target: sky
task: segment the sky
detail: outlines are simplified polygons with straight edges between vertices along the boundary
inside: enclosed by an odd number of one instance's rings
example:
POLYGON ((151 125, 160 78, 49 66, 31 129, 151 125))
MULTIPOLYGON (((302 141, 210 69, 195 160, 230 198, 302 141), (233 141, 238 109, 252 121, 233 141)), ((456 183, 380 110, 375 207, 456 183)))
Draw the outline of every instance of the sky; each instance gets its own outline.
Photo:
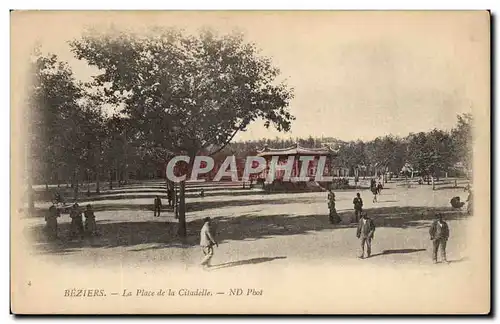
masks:
POLYGON ((449 129, 455 125, 457 113, 474 113, 474 108, 489 106, 489 38, 489 15, 485 12, 361 12, 333 11, 311 12, 66 12, 22 13, 13 22, 12 32, 23 36, 15 45, 26 49, 31 40, 40 42, 45 50, 59 55, 60 59, 68 61, 78 78, 87 79, 97 72, 71 56, 67 42, 80 36, 86 26, 108 28, 112 23, 116 28, 143 29, 151 26, 180 27, 192 32, 206 26, 223 33, 236 29, 244 33, 247 40, 256 43, 262 55, 270 57, 294 91, 295 96, 290 105, 290 111, 296 118, 289 134, 265 129, 262 122, 255 122, 245 131, 236 136, 235 140, 245 140, 280 137, 335 137, 342 140, 368 140, 388 134, 404 136, 411 132, 427 131, 434 128, 449 129))

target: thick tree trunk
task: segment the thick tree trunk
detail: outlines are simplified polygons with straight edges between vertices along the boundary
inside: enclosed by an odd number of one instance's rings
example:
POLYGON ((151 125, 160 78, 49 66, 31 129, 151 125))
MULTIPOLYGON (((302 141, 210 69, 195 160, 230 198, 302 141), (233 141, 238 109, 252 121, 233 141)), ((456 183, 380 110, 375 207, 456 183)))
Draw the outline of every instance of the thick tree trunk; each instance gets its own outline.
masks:
POLYGON ((113 188, 113 170, 110 169, 109 172, 109 190, 112 190, 113 188))
POLYGON ((128 178, 128 143, 127 139, 126 132, 123 133, 124 147, 124 160, 123 177, 123 183, 126 184, 127 184, 129 179, 128 178))
MULTIPOLYGON (((185 191, 186 181, 181 181, 179 185, 179 220, 178 235, 183 238, 185 238, 187 234, 186 225, 186 212, 185 191)), ((188 175, 189 177, 189 173, 192 169, 196 153, 191 153, 193 154, 189 154, 190 158, 190 161, 188 169, 188 175)))
POLYGON ((32 182, 31 177, 28 181, 27 192, 26 191, 28 203, 28 210, 31 215, 34 211, 35 207, 35 199, 34 195, 35 191, 34 191, 32 182))
POLYGON ((100 192, 100 172, 98 169, 96 172, 96 193, 99 194, 100 192))
POLYGON ((91 180, 90 173, 91 172, 87 171, 87 196, 90 196, 90 186, 91 180))
POLYGON ((77 171, 74 171, 73 181, 72 185, 73 185, 74 192, 74 196, 73 198, 76 203, 78 200, 79 184, 78 182, 77 171))
POLYGON ((179 216, 178 234, 181 238, 185 238, 187 234, 186 227, 186 214, 185 193, 185 181, 181 181, 179 185, 179 204, 178 208, 179 212, 178 218, 179 216))

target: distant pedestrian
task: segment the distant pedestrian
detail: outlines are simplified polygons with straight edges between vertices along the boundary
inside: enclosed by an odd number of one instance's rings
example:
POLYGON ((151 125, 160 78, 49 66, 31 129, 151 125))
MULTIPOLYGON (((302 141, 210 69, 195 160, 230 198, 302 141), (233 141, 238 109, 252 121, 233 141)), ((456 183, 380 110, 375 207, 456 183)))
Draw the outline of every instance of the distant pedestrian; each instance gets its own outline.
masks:
POLYGON ((337 224, 341 222, 341 218, 338 215, 336 210, 335 195, 331 189, 330 188, 328 195, 328 200, 329 216, 329 220, 331 224, 337 224))
POLYGON ((200 192, 200 196, 201 198, 205 197, 205 193, 204 189, 201 189, 200 192))
POLYGON ((160 217, 160 215, 162 204, 161 200, 159 196, 156 196, 154 200, 154 217, 160 217))
POLYGON ((359 218, 362 212, 363 202, 362 198, 360 197, 360 193, 357 193, 355 198, 353 200, 354 209, 355 213, 355 221, 358 222, 359 220, 359 218))
POLYGON ((179 195, 177 191, 174 194, 174 209, 175 219, 178 219, 179 217, 179 195))
POLYGON ((58 227, 57 218, 60 217, 60 213, 58 209, 56 208, 54 204, 49 208, 48 212, 45 217, 46 225, 46 232, 49 239, 56 239, 58 235, 58 227))
POLYGON ((432 224, 429 230, 430 238, 433 242, 433 246, 432 259, 434 263, 437 263, 437 254, 439 247, 441 250, 442 262, 447 262, 446 251, 446 247, 448 239, 450 234, 448 224, 443 220, 443 216, 441 213, 437 213, 437 218, 432 224))
POLYGON ((363 213, 357 227, 357 232, 356 236, 361 240, 361 253, 360 258, 364 259, 365 251, 365 245, 366 247, 366 254, 368 259, 371 255, 371 244, 374 237, 374 233, 376 228, 373 220, 368 217, 366 213, 363 213))
POLYGON ((377 193, 380 195, 383 188, 383 186, 382 182, 378 182, 377 187, 377 193))
POLYGON ((468 192, 468 196, 466 202, 467 200, 467 214, 471 215, 470 214, 474 211, 472 211, 473 203, 473 194, 471 189, 469 188, 468 192))
POLYGON ((167 191, 167 194, 168 206, 171 207, 173 206, 174 195, 175 193, 173 189, 171 188, 170 187, 167 191))
POLYGON ((211 266, 211 263, 210 263, 214 253, 213 247, 214 245, 218 247, 218 243, 216 241, 214 237, 214 233, 212 233, 211 224, 211 220, 209 216, 204 219, 204 224, 200 232, 200 244, 204 257, 201 263, 202 266, 207 268, 211 266))
POLYGON ((71 237, 80 236, 82 239, 84 235, 84 230, 82 214, 79 205, 75 202, 70 211, 71 225, 71 237))
POLYGON ((87 233, 93 236, 97 235, 97 229, 94 211, 91 204, 88 204, 86 209, 84 213, 85 219, 85 229, 87 233))
POLYGON ((377 202, 377 198, 378 190, 376 187, 377 186, 373 186, 371 189, 373 196, 373 203, 376 203, 377 202))

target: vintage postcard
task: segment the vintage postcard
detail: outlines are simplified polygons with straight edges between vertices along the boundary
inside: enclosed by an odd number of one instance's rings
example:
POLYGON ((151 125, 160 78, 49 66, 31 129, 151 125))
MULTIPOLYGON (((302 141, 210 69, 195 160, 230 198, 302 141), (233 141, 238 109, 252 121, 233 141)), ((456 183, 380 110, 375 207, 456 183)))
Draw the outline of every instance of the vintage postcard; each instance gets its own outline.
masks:
POLYGON ((489 314, 490 303, 490 12, 478 11, 12 11, 11 20, 11 311, 16 314, 489 314))

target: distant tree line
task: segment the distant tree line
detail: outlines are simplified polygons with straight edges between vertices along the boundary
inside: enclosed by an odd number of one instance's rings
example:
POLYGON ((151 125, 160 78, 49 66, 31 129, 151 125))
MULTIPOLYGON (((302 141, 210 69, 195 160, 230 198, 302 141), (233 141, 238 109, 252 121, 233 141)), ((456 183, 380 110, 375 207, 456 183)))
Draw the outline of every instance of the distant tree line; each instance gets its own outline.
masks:
POLYGON ((450 131, 434 129, 428 132, 411 133, 405 137, 399 137, 390 135, 378 137, 370 141, 344 141, 331 137, 287 138, 263 139, 231 143, 220 153, 227 154, 234 154, 238 156, 255 153, 263 149, 266 145, 270 148, 287 148, 298 144, 303 147, 316 148, 327 145, 336 151, 335 166, 349 169, 352 175, 355 168, 365 169, 360 172, 374 175, 376 171, 379 173, 387 171, 394 173, 401 173, 406 166, 424 176, 440 177, 447 173, 451 172, 465 176, 472 167, 472 116, 468 114, 457 115, 457 125, 450 131))

